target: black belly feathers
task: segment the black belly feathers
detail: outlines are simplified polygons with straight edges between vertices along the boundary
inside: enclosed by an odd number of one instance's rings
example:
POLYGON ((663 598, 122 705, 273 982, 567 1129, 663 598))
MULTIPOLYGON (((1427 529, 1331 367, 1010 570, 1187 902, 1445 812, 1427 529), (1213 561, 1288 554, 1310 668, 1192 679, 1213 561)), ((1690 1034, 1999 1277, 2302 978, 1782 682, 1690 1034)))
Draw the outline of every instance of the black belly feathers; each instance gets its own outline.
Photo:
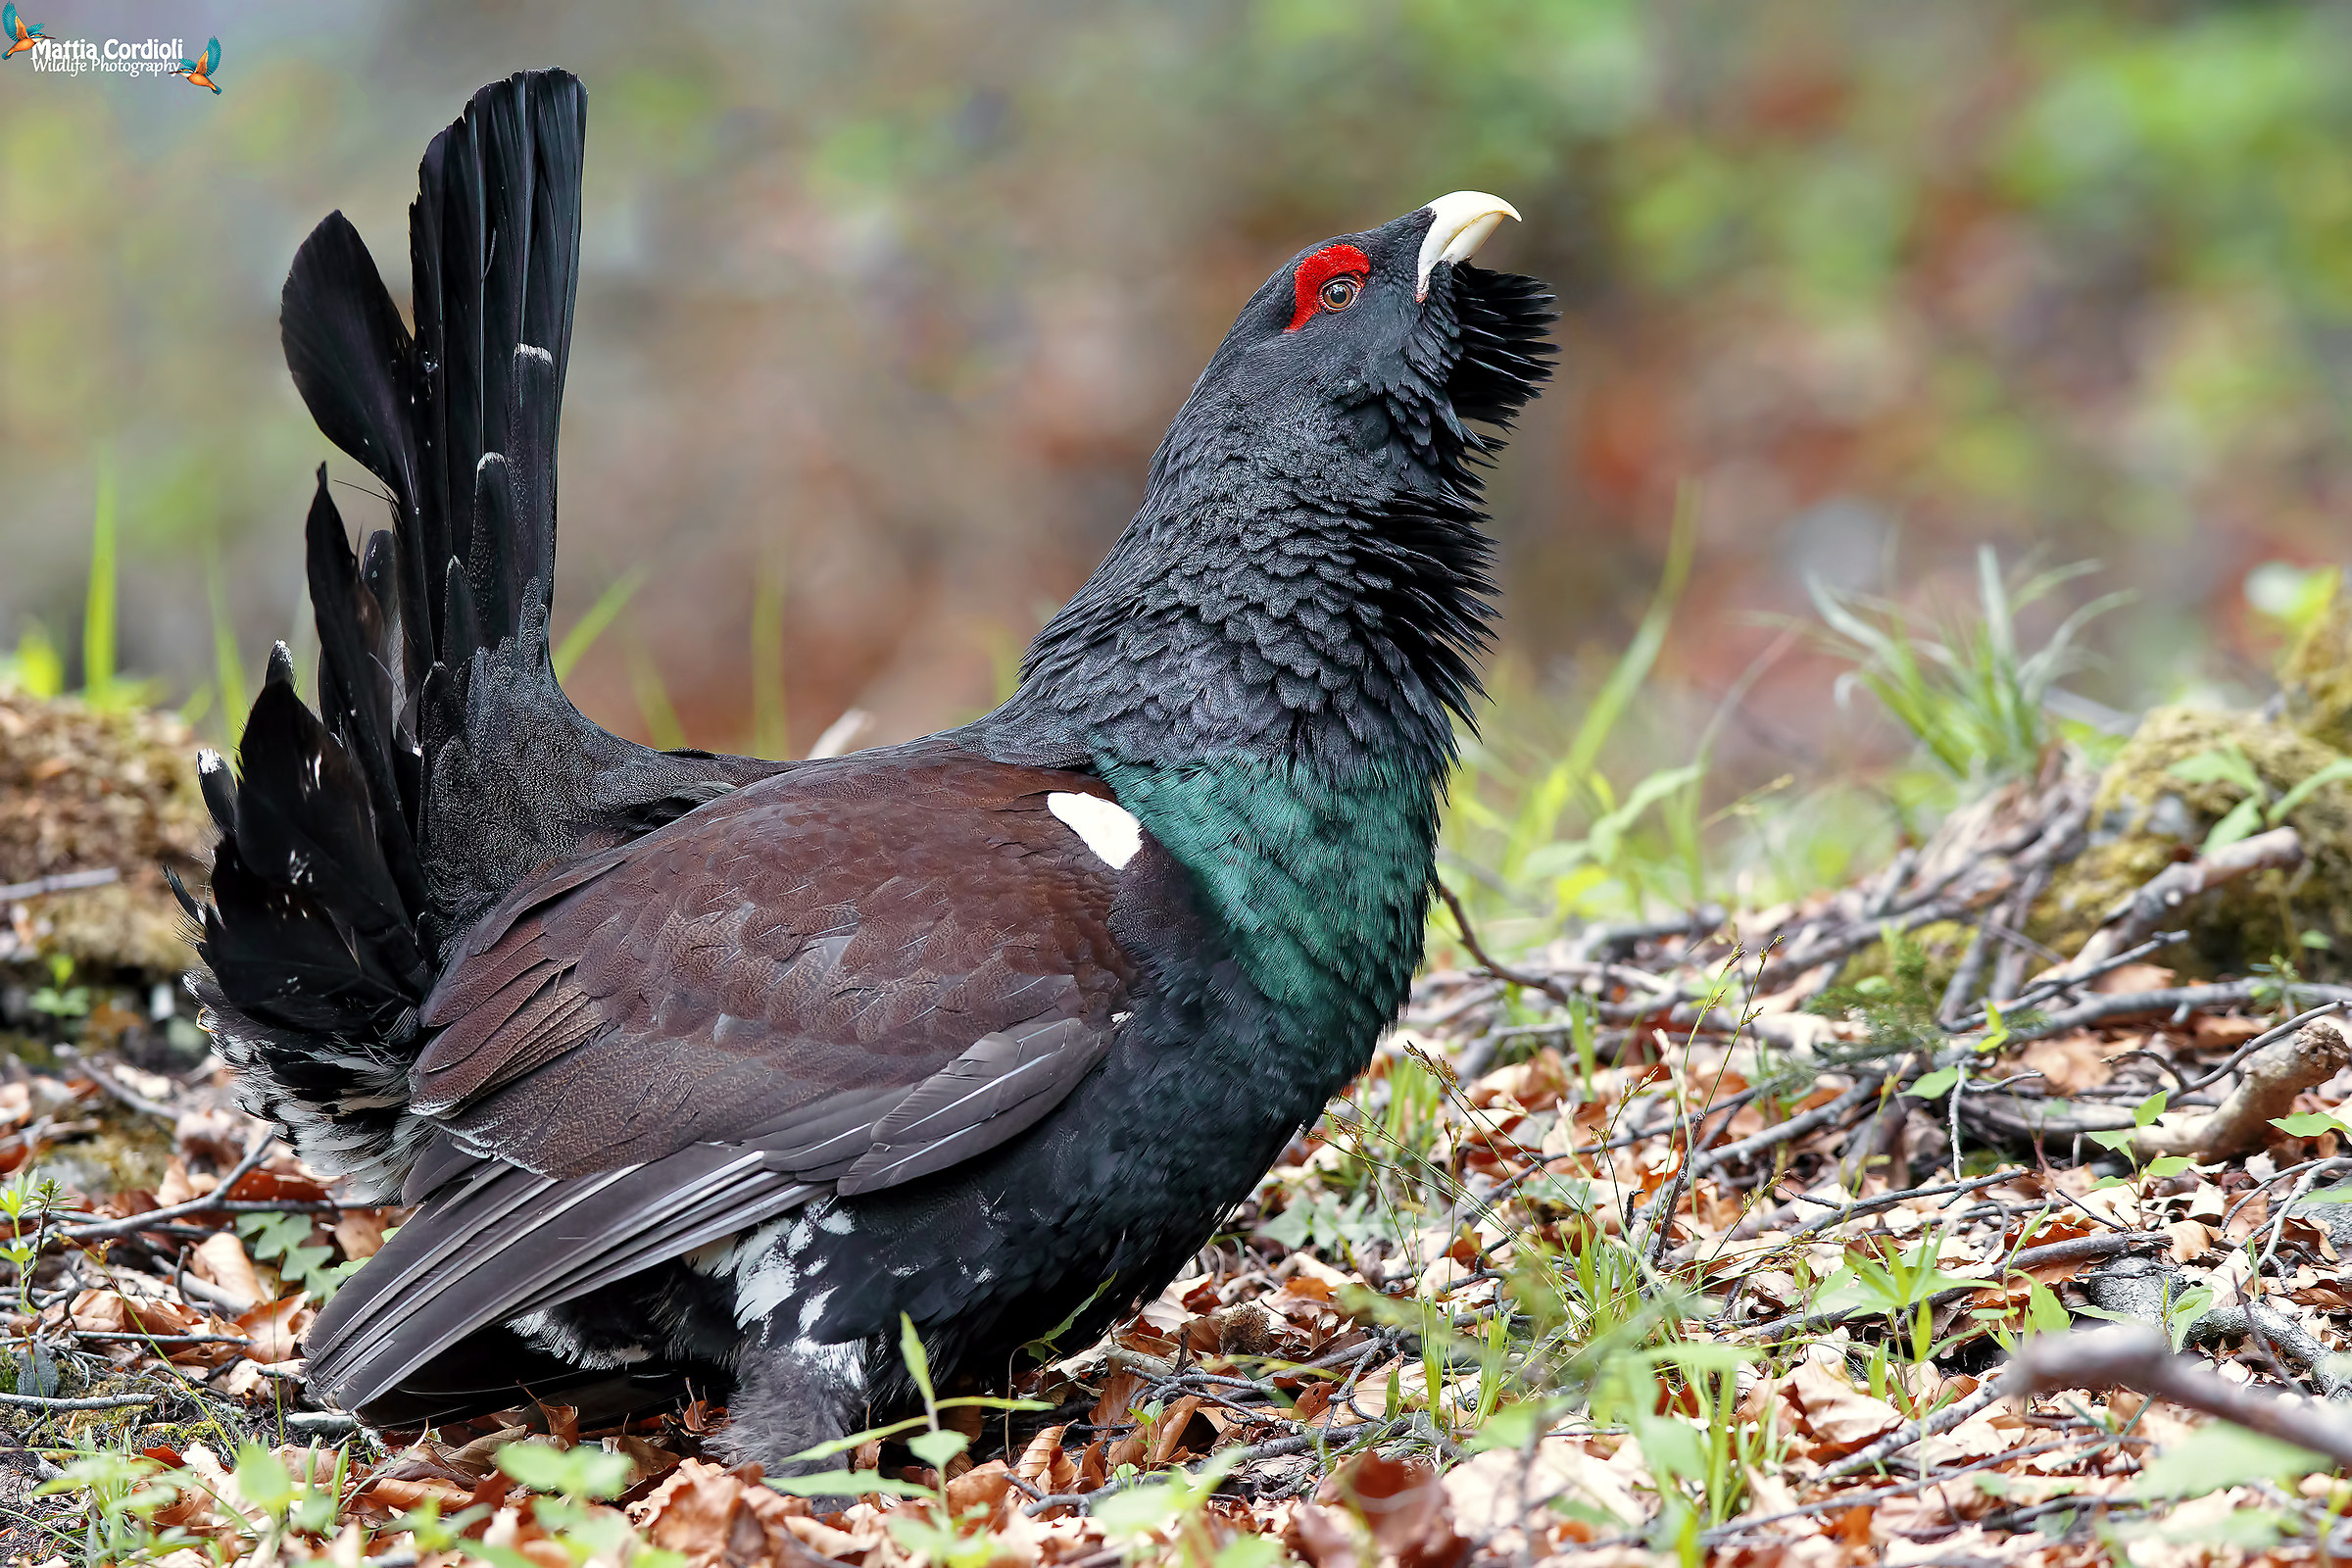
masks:
POLYGON ((693 1383, 729 1398, 737 1453, 771 1464, 907 1396, 885 1333, 908 1312, 940 1367, 1000 1372, 1014 1348, 1073 1313, 1090 1334, 1172 1276, 1364 1055, 1416 959, 1434 803, 1485 612, 1474 463, 1495 443, 1464 432, 1446 397, 1452 377, 1468 416, 1503 422, 1544 374, 1544 295, 1529 281, 1442 262, 1427 310, 1402 306, 1432 211, 1349 239, 1365 303, 1287 333, 1288 271, 1262 289, 1217 360, 1248 372, 1223 393, 1214 365, 1156 464, 1148 513, 1029 664, 1021 697, 989 720, 907 746, 808 764, 650 751, 589 724, 555 682, 546 636, 555 560, 556 437, 577 271, 585 94, 569 74, 544 71, 488 86, 426 153, 411 220, 416 333, 407 331, 356 232, 335 214, 301 247, 283 298, 283 339, 297 385, 323 431, 386 486, 394 516, 355 554, 322 476, 306 531, 322 712, 302 706, 282 648, 243 734, 236 776, 208 757, 203 791, 222 835, 201 921, 206 1013, 254 1111, 274 1121, 313 1165, 416 1211, 321 1312, 307 1342, 313 1395, 372 1420, 413 1427, 554 1396, 611 1415, 655 1406, 693 1383), (1396 950, 1349 959, 1376 984, 1341 1021, 1284 1011, 1252 985, 1252 941, 1293 941, 1312 906, 1221 919, 1212 892, 1236 860, 1287 848, 1194 832, 1179 858, 1118 800, 1103 774, 1149 766, 1155 800, 1181 797, 1188 773, 1274 748, 1304 765, 1375 768, 1405 863, 1319 897, 1390 902, 1355 921, 1396 950), (1315 429, 1323 380, 1361 347, 1384 391, 1329 411, 1335 447, 1269 456, 1257 489, 1233 480, 1257 455, 1208 450, 1315 429), (1230 408, 1307 398, 1255 429, 1230 408), (1187 503, 1189 475, 1216 475, 1215 506, 1187 503))

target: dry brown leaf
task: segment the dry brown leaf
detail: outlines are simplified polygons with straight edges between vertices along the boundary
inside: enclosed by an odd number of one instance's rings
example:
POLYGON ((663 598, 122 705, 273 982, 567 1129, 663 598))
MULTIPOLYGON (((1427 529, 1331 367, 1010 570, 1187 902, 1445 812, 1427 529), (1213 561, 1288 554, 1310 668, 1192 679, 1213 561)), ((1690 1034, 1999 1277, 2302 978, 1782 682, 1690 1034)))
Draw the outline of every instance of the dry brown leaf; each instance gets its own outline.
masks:
POLYGON ((1472 1546, 1454 1529, 1446 1492, 1434 1465, 1389 1459, 1375 1452, 1365 1452, 1324 1487, 1324 1494, 1344 1502, 1369 1527, 1380 1554, 1397 1559, 1403 1568, 1433 1568, 1457 1562, 1472 1546))
POLYGON ((1104 1381, 1100 1395, 1090 1413, 1090 1421, 1097 1429, 1129 1423, 1134 1419, 1131 1410, 1132 1400, 1143 1385, 1141 1377, 1134 1372, 1120 1371, 1112 1374, 1104 1381))
POLYGON ((2271 1025, 2264 1018, 2198 1014, 2191 1020, 2190 1029, 2194 1049, 2201 1053, 2230 1051, 2261 1034, 2271 1025))
POLYGON ((1060 1445, 1067 1426, 1054 1426, 1037 1433, 1029 1442, 1015 1464, 1013 1473, 1023 1481, 1049 1491, 1053 1490, 1048 1484, 1053 1474, 1054 1462, 1061 1454, 1060 1445))
POLYGON ((238 1359, 227 1372, 210 1385, 229 1397, 248 1404, 268 1403, 277 1390, 276 1381, 263 1374, 260 1364, 249 1359, 238 1359))
POLYGON ((820 1556, 841 1560, 853 1559, 871 1547, 875 1543, 807 1515, 789 1515, 783 1520, 787 1531, 798 1541, 820 1556))
POLYGON ((1314 1568, 1356 1568, 1363 1555, 1360 1534, 1354 1523, 1344 1511, 1309 1503, 1297 1507, 1286 1542, 1314 1568))
POLYGON ((307 1308, 304 1294, 297 1293, 252 1308, 235 1319, 238 1328, 247 1334, 249 1342, 244 1353, 257 1362, 271 1364, 291 1359, 298 1353, 299 1337, 316 1314, 307 1308))
POLYGON ((1822 1364, 1809 1360, 1800 1363, 1781 1385, 1797 1408, 1807 1430, 1819 1441, 1816 1457, 1833 1457, 1856 1450, 1902 1423, 1903 1417, 1891 1404, 1863 1393, 1822 1364))
POLYGON ((1142 1322, 1162 1335, 1173 1335, 1179 1332, 1195 1313, 1186 1303, 1185 1298, 1207 1282, 1204 1275, 1193 1274, 1172 1282, 1154 1298, 1144 1305, 1139 1315, 1142 1322))
POLYGON ((1155 1432, 1149 1455, 1150 1463, 1163 1465, 1173 1461, 1182 1445, 1185 1433, 1202 1401, 1198 1396, 1185 1396, 1167 1408, 1155 1432))
POLYGON ((164 1178, 155 1191, 159 1206, 169 1207, 184 1202, 198 1196, 201 1190, 193 1184, 184 1160, 176 1153, 170 1159, 164 1178))
POLYGON ((652 1545, 683 1554, 691 1568, 750 1568, 757 1564, 799 1563, 802 1550, 793 1521, 778 1494, 710 1462, 690 1458, 673 1470, 628 1514, 652 1545))
POLYGON ((1011 1492, 1011 1472, 1003 1460, 992 1460, 984 1464, 977 1465, 947 1483, 946 1494, 950 1512, 959 1516, 977 1505, 994 1510, 1011 1492))
POLYGON ((1547 1438, 1541 1443, 1531 1462, 1515 1450, 1495 1449, 1475 1455, 1446 1474, 1443 1483, 1457 1528, 1475 1540, 1486 1540, 1497 1551, 1511 1549, 1503 1541, 1506 1532, 1516 1537, 1527 1515, 1521 1501, 1555 1497, 1588 1503, 1629 1527, 1646 1518, 1647 1510, 1635 1494, 1626 1474, 1568 1438, 1547 1438))
POLYGON ((334 1240, 347 1259, 356 1260, 370 1257, 382 1248, 385 1227, 380 1211, 360 1209, 344 1211, 337 1216, 331 1229, 334 1240))
POLYGON ((2163 1227, 2171 1240, 2170 1254, 2177 1262, 2190 1263, 2214 1249, 2214 1233, 2210 1228, 2196 1220, 2178 1220, 2163 1227))
POLYGON ((174 1302, 131 1298, 117 1292, 88 1290, 74 1296, 68 1313, 75 1329, 88 1332, 174 1335, 187 1333, 201 1324, 197 1314, 174 1302))
POLYGON ((385 1477, 365 1482, 356 1490, 350 1506, 390 1515, 415 1509, 429 1499, 437 1501, 444 1516, 458 1511, 467 1504, 471 1491, 443 1480, 385 1477))
POLYGON ((2040 1072, 2052 1095, 2069 1096, 2107 1083, 2114 1073, 2105 1058, 2112 1051, 2102 1037, 2085 1030, 2080 1030, 2032 1043, 2025 1048, 2020 1058, 2024 1065, 2040 1072))
POLYGON ((626 1432, 607 1440, 608 1445, 628 1457, 633 1465, 632 1486, 640 1485, 667 1473, 682 1461, 682 1456, 626 1432))
POLYGON ((1565 1063, 1556 1050, 1545 1046, 1525 1061, 1485 1074, 1468 1088, 1469 1103, 1482 1108, 1491 1107, 1500 1101, 1508 1101, 1528 1112, 1553 1109, 1567 1095, 1569 1079, 1565 1063))
POLYGON ((208 1238, 190 1253, 190 1272, 250 1303, 260 1303, 268 1298, 240 1239, 233 1232, 221 1231, 208 1238))
POLYGON ((301 1168, 294 1160, 281 1158, 247 1173, 239 1179, 233 1191, 220 1195, 225 1199, 243 1201, 316 1202, 325 1200, 330 1195, 326 1185, 301 1168))
POLYGON ((1360 1282, 1306 1252, 1294 1252, 1285 1258, 1277 1274, 1284 1284, 1282 1295, 1305 1295, 1324 1301, 1336 1300, 1346 1288, 1360 1282))

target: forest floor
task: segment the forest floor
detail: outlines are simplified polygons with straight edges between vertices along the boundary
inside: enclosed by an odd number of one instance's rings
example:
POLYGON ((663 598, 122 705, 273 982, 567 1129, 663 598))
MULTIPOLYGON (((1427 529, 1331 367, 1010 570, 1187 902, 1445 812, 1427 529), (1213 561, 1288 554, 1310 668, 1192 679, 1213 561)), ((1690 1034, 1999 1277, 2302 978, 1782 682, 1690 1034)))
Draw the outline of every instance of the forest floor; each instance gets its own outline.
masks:
POLYGON ((247 1116, 170 984, 40 955, 91 880, 0 887, 0 1508, 12 1560, 59 1563, 539 1563, 1083 1565, 1177 1560, 1219 1568, 1453 1568, 1472 1563, 2180 1563, 2317 1560, 2344 1552, 2352 1456, 2352 993, 2225 937, 2258 915, 2296 931, 2328 847, 2284 783, 2255 781, 2275 812, 2179 853, 2071 923, 2035 913, 2114 834, 2114 780, 2052 756, 2041 776, 1985 792, 1860 882, 1765 910, 1706 910, 1496 956, 1449 892, 1431 932, 1459 966, 1426 973, 1379 1056, 1180 1280, 1101 1345, 1051 1348, 1003 1401, 944 1388, 930 1412, 838 1455, 845 1477, 792 1494, 706 1452, 725 1411, 709 1400, 622 1428, 582 1430, 573 1410, 532 1404, 428 1434, 371 1433, 306 1401, 300 1338, 318 1305, 399 1222, 398 1210, 341 1201, 247 1116))

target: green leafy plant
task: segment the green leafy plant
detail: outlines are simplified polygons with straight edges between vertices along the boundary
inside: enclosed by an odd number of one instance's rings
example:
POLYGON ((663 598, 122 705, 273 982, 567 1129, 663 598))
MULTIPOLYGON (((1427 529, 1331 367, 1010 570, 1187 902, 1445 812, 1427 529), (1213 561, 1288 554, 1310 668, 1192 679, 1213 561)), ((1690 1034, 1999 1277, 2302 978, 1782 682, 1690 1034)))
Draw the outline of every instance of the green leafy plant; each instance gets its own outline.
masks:
POLYGON ((334 1248, 309 1241, 314 1227, 308 1214, 273 1212, 236 1215, 235 1229, 255 1260, 273 1265, 281 1280, 308 1293, 315 1300, 323 1303, 365 1260, 357 1259, 330 1265, 334 1248))
POLYGON ((1180 1560, 1191 1568, 1268 1568, 1282 1556, 1278 1544, 1265 1537, 1243 1532, 1220 1544, 1209 1522, 1206 1503, 1239 1458, 1230 1448, 1195 1470, 1172 1469, 1127 1487, 1091 1505, 1089 1512, 1109 1538, 1136 1553, 1152 1537, 1165 1535, 1179 1547, 1180 1560))
MULTIPOLYGON (((122 680, 118 671, 118 555, 117 488, 112 461, 102 456, 97 468, 89 563, 85 579, 82 636, 82 687, 76 695, 91 709, 121 710, 151 706, 161 700, 164 687, 159 680, 122 680)), ((39 621, 28 621, 20 633, 16 653, 0 660, 0 687, 14 686, 43 701, 65 695, 65 667, 57 647, 39 621)))
POLYGON ((19 1312, 29 1314, 32 1270, 42 1247, 51 1210, 64 1200, 63 1187, 36 1168, 26 1168, 0 1187, 0 1217, 10 1226, 10 1239, 0 1243, 0 1256, 13 1265, 19 1312), (27 1223, 33 1228, 27 1236, 27 1223))
MULTIPOLYGON (((500 1470, 522 1485, 544 1494, 531 1499, 534 1518, 579 1565, 595 1560, 637 1568, 684 1568, 682 1554, 647 1547, 637 1541, 622 1513, 591 1506, 616 1497, 630 1485, 634 1466, 626 1455, 580 1444, 566 1448, 526 1440, 502 1446, 495 1457, 500 1470)), ((514 1547, 469 1542, 465 1549, 500 1568, 538 1568, 532 1559, 514 1547)))
POLYGON ((38 700, 50 700, 62 694, 65 684, 64 662, 40 621, 27 619, 20 635, 14 654, 0 656, 0 689, 15 688, 38 700))
POLYGON ((1657 892, 1690 903, 1704 902, 1705 869, 1699 851, 1699 797, 1714 730, 1710 727, 1690 762, 1652 770, 1624 790, 1599 766, 1601 755, 1642 689, 1662 650, 1693 562, 1696 534, 1696 496, 1687 491, 1679 507, 1661 579, 1633 637, 1588 703, 1565 745, 1554 758, 1536 753, 1532 768, 1515 765, 1498 747, 1466 737, 1461 767, 1449 792, 1449 833, 1455 841, 1475 840, 1485 863, 1477 879, 1482 888, 1543 891, 1549 896, 1538 940, 1571 914, 1615 906, 1638 909, 1657 892), (1654 821, 1664 837, 1642 827, 1654 821), (1581 817, 1583 832, 1567 831, 1581 817))
POLYGON ((2218 1419, 2200 1425, 2146 1462, 2134 1490, 2143 1497, 2194 1497, 2259 1479, 2291 1485, 2306 1476, 2328 1469, 2328 1461, 2321 1455, 2218 1419))
MULTIPOLYGON (((1647 1349, 1620 1351, 1608 1356, 1592 1394, 1593 1419, 1628 1426, 1657 1485, 1663 1506, 1650 1534, 1653 1548, 1689 1555, 1683 1547, 1700 1526, 1720 1523, 1736 1514, 1745 1495, 1751 1471, 1772 1466, 1780 1456, 1770 1431, 1735 1420, 1737 1371, 1757 1352, 1707 1341, 1673 1341, 1647 1349), (1664 1369, 1679 1376, 1696 1408, 1695 1425, 1660 1408, 1659 1375, 1664 1369)), ((1629 1521, 1610 1521, 1606 1528, 1623 1529, 1629 1521)))
MULTIPOLYGON (((2165 1179, 2191 1168, 2194 1159, 2183 1155, 2166 1155, 2142 1162, 2140 1155, 2140 1133, 2155 1122, 2166 1110, 2170 1092, 2160 1090, 2142 1100, 2134 1108, 2132 1128, 2091 1131, 2084 1136, 2102 1147, 2125 1155, 2132 1163, 2135 1179, 2165 1179)), ((2122 1178, 2109 1178, 2101 1186, 2119 1182, 2122 1178)))
POLYGON ((74 971, 74 961, 68 956, 52 954, 46 961, 50 974, 50 984, 37 987, 28 995, 25 1005, 31 1012, 60 1022, 85 1016, 92 1010, 93 999, 89 986, 71 984, 74 971))
POLYGON ((1953 780, 1973 784, 2031 774, 2055 733, 2045 708, 2058 682, 2085 662, 2076 642, 2088 622, 2129 600, 2129 594, 2107 594, 2069 613, 2041 646, 2028 653, 2019 647, 2015 615, 2077 577, 2098 569, 2092 562, 2010 579, 2004 575, 1990 547, 1979 551, 1977 614, 1951 618, 1935 634, 1922 633, 1912 612, 1891 601, 1838 591, 1814 579, 1808 588, 1826 628, 1822 641, 1855 666, 1837 683, 1841 702, 1857 689, 1871 692, 1953 780))
POLYGON ((1913 1361, 1929 1362, 1945 1348, 1932 1341, 1932 1298, 1946 1291, 1986 1287, 1994 1282, 1982 1276, 1953 1273, 1939 1266, 1939 1238, 1929 1234, 1908 1250, 1889 1250, 1883 1253, 1849 1252, 1838 1268, 1825 1281, 1813 1303, 1815 1311, 1866 1311, 1886 1315, 1891 1329, 1900 1334, 1908 1322, 1913 1361))
POLYGON ((2309 774, 2276 798, 2243 751, 2232 742, 2174 761, 2167 771, 2189 783, 2223 783, 2241 789, 2245 793, 2209 830, 2199 852, 2207 856, 2264 830, 2280 826, 2322 787, 2352 778, 2352 759, 2338 758, 2309 774))
POLYGON ((189 1538, 179 1530, 157 1531, 151 1517, 178 1497, 180 1485, 158 1461, 130 1453, 96 1448, 84 1438, 76 1443, 77 1455, 61 1467, 61 1474, 37 1487, 33 1495, 43 1497, 79 1494, 85 1506, 77 1531, 71 1535, 60 1529, 55 1535, 59 1544, 71 1544, 86 1568, 151 1558, 189 1544, 189 1538))
POLYGON ((854 1451, 866 1444, 912 1432, 905 1446, 939 1477, 937 1485, 925 1485, 866 1472, 832 1470, 768 1480, 766 1484, 789 1494, 807 1496, 881 1494, 923 1501, 927 1508, 892 1514, 887 1526, 904 1548, 942 1568, 984 1568, 997 1552, 997 1544, 979 1528, 987 1509, 956 1514, 948 1500, 946 1474, 949 1464, 968 1446, 969 1439, 961 1432, 940 1426, 939 1412, 959 1407, 1010 1411, 1051 1409, 1041 1401, 985 1396, 938 1397, 933 1384, 925 1348, 909 1317, 902 1313, 901 1355, 924 1404, 923 1414, 821 1444, 792 1456, 795 1462, 811 1462, 854 1451))

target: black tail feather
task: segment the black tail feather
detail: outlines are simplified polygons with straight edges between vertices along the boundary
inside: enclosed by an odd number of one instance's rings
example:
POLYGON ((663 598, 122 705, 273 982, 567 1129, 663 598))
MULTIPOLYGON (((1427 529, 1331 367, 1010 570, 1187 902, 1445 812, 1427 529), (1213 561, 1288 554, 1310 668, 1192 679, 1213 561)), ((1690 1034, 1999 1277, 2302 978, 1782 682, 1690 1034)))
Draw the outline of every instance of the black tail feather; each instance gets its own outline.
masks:
POLYGON ((424 908, 426 891, 414 841, 413 796, 404 792, 395 760, 396 752, 413 749, 413 736, 402 728, 399 697, 393 685, 395 622, 390 622, 347 543, 343 522, 330 498, 323 466, 306 528, 309 586, 320 639, 319 703, 325 726, 341 742, 362 772, 383 862, 408 912, 424 908))
POLYGON ((308 580, 320 637, 318 717, 294 696, 292 660, 278 648, 239 747, 239 780, 214 756, 200 767, 204 799, 221 832, 200 944, 212 973, 196 982, 223 1054, 239 1069, 249 1108, 277 1122, 323 1173, 350 1172, 366 1192, 393 1193, 428 1130, 408 1108, 408 1071, 418 1046, 415 1016, 450 940, 534 867, 651 828, 780 764, 647 751, 581 718, 554 679, 547 633, 554 565, 558 431, 577 275, 586 95, 564 72, 526 73, 485 88, 425 152, 411 220, 415 335, 406 328, 363 242, 339 213, 322 221, 299 250, 283 295, 282 337, 291 373, 321 430, 386 486, 394 517, 356 557, 322 475, 307 522, 308 580))
MULTIPOLYGON (((210 977, 199 985, 225 1054, 242 1070, 252 1108, 278 1121, 320 1166, 392 1186, 419 1131, 402 1126, 416 1007, 438 964, 437 943, 464 914, 438 894, 428 789, 437 742, 462 738, 468 672, 485 658, 544 679, 497 683, 508 703, 550 727, 580 726, 548 670, 545 605, 552 584, 558 415, 576 277, 585 97, 576 78, 554 72, 520 74, 485 88, 426 152, 412 217, 416 333, 411 336, 359 234, 340 213, 328 216, 300 247, 283 292, 281 332, 290 373, 320 429, 389 491, 394 520, 356 556, 322 470, 306 527, 308 581, 320 638, 318 716, 295 697, 291 660, 280 646, 244 730, 235 781, 218 757, 200 769, 205 802, 223 835, 200 923, 210 977)), ((553 777, 593 774, 574 740, 539 751, 553 777)), ((486 876, 476 855, 459 879, 471 887, 486 876)))

